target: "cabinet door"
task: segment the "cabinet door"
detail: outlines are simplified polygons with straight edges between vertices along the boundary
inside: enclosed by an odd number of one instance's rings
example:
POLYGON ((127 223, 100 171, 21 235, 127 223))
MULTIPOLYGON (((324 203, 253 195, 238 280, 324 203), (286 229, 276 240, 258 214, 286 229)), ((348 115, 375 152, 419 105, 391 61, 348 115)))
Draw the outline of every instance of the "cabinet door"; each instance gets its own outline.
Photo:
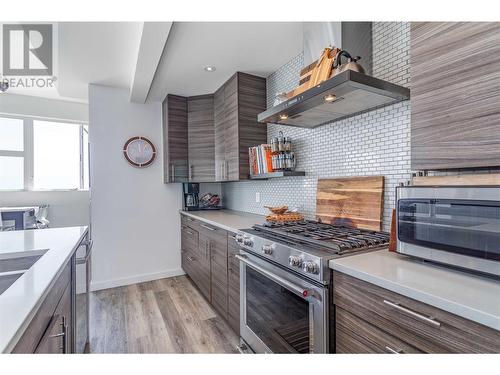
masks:
POLYGON ((210 239, 206 234, 199 233, 199 244, 197 253, 194 256, 196 264, 196 271, 195 282, 202 293, 209 302, 211 302, 211 289, 210 266, 210 239))
POLYGON ((162 105, 163 115, 163 133, 164 155, 164 183, 181 182, 186 182, 188 179, 188 134, 187 111, 187 98, 168 94, 162 105))
POLYGON ((225 97, 224 98, 225 91, 225 87, 224 85, 216 91, 214 95, 214 116, 215 148, 215 177, 216 181, 224 181, 226 176, 225 175, 225 115, 224 109, 225 97))
POLYGON ((224 97, 225 137, 225 164, 223 168, 225 168, 225 176, 227 181, 235 181, 239 180, 239 135, 238 102, 238 74, 234 74, 224 86, 224 97))
POLYGON ((215 181, 215 148, 214 125, 214 100, 213 95, 203 95, 188 98, 188 150, 189 168, 188 173, 190 182, 211 182, 215 181))
POLYGON ((239 179, 247 179, 249 174, 249 163, 248 148, 254 146, 267 143, 267 124, 262 124, 257 121, 257 115, 266 109, 266 79, 264 78, 244 73, 238 72, 238 148, 239 152, 238 159, 238 174, 239 179))
POLYGON ((228 284, 227 265, 227 232, 221 229, 217 229, 210 233, 211 273, 211 300, 214 307, 220 315, 227 319, 228 297, 227 282, 228 284))
POLYGON ((64 293, 60 300, 49 325, 49 326, 42 337, 34 353, 51 354, 70 353, 70 345, 72 338, 72 321, 71 298, 71 286, 69 283, 64 293))
POLYGON ((411 23, 411 165, 413 170, 427 170, 500 166, 500 78, 500 22, 466 22, 462 23, 448 22, 411 23))

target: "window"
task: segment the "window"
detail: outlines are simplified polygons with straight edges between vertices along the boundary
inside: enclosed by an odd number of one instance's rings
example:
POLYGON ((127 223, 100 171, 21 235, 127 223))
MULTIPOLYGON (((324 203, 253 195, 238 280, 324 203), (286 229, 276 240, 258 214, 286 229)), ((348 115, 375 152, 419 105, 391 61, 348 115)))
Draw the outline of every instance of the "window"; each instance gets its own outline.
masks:
POLYGON ((24 188, 24 123, 22 119, 4 118, 0 118, 0 190, 18 190, 24 188))
POLYGON ((88 140, 88 125, 27 119, 0 117, 0 190, 53 190, 88 189, 89 185, 88 140))

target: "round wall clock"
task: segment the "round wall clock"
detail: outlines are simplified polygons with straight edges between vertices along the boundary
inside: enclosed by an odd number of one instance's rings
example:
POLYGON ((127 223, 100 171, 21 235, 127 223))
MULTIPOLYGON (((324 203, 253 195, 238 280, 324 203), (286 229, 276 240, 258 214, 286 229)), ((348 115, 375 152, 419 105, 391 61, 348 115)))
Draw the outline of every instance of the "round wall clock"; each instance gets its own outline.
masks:
POLYGON ((145 167, 151 164, 154 160, 156 156, 156 151, 155 147, 151 141, 144 137, 137 136, 129 139, 124 145, 123 150, 124 155, 128 162, 134 166, 139 167, 145 167))

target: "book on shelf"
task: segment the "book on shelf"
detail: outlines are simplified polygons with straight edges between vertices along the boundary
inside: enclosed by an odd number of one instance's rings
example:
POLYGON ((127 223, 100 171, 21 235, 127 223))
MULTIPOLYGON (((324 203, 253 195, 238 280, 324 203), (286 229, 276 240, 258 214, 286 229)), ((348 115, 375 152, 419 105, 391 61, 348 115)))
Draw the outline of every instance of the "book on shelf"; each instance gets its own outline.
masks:
POLYGON ((257 175, 266 173, 270 173, 274 171, 272 167, 272 153, 270 145, 266 144, 261 145, 252 147, 249 148, 249 155, 250 173, 253 175, 257 175))

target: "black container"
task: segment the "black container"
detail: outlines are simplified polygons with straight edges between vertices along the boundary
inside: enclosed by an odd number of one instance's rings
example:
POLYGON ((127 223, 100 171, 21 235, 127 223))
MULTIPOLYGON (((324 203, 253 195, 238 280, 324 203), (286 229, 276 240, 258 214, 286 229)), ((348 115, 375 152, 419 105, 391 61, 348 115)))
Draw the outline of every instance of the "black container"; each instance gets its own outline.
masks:
POLYGON ((199 210, 199 183, 183 183, 183 211, 194 211, 199 210))

